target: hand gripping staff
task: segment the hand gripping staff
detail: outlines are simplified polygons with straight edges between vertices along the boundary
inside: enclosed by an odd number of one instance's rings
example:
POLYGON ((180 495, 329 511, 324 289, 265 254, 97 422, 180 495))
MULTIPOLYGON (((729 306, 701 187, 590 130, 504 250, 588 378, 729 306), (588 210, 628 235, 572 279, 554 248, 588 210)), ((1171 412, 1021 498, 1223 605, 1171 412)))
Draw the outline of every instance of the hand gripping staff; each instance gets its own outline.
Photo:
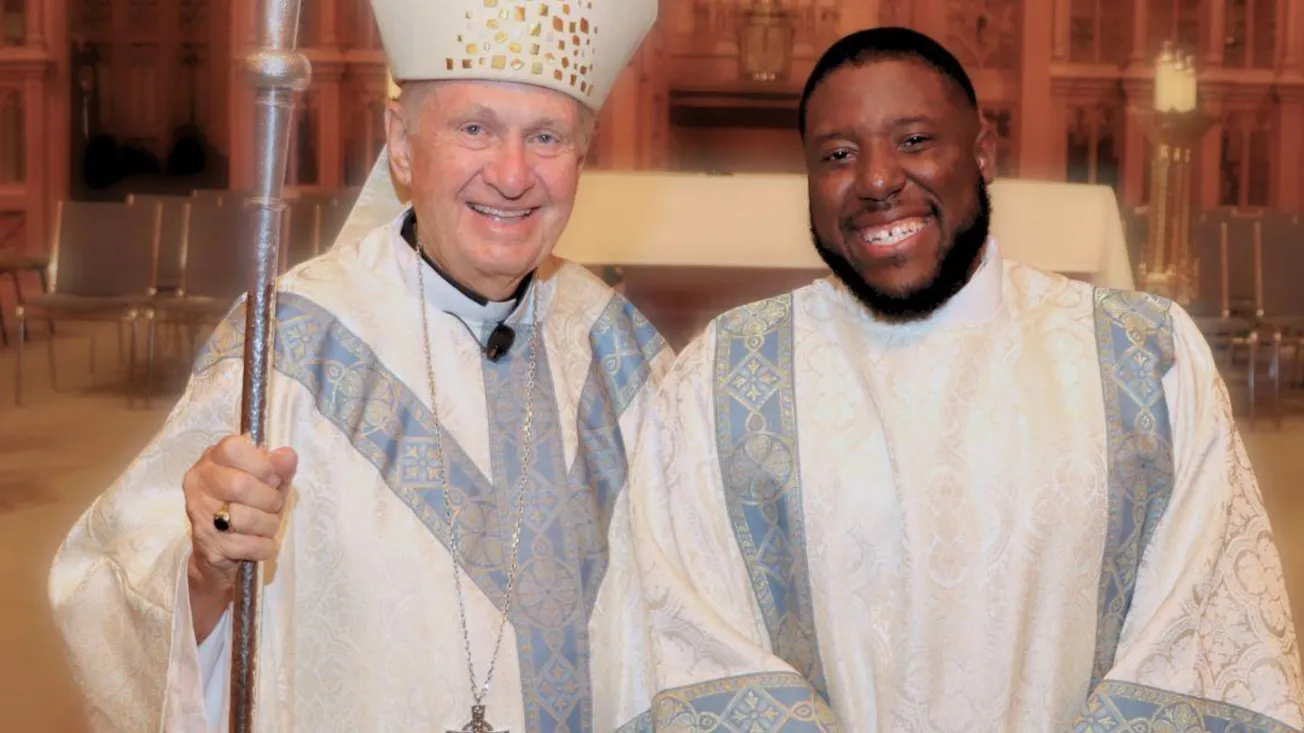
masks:
MULTIPOLYGON (((290 127, 294 115, 295 95, 307 89, 312 75, 307 57, 295 51, 302 0, 259 0, 258 45, 245 59, 244 69, 247 82, 255 90, 255 113, 254 140, 256 181, 247 208, 252 229, 253 266, 247 291, 240 432, 248 434, 255 445, 264 449, 268 384, 274 351, 275 281, 279 267, 280 238, 286 207, 283 197, 290 127)), ((234 597, 229 730, 233 733, 253 733, 261 570, 256 562, 244 561, 239 568, 234 597)))

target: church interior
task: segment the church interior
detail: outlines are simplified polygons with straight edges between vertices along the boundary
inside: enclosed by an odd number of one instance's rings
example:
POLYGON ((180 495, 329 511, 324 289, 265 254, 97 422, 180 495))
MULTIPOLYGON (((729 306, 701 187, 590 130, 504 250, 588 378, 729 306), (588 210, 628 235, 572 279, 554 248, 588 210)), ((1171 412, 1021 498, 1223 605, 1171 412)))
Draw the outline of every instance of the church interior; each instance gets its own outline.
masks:
MULTIPOLYGON (((1147 290, 1175 299, 1194 316, 1222 364, 1280 549, 1297 625, 1304 621, 1304 371, 1304 75, 1304 0, 661 0, 657 24, 612 91, 597 126, 574 214, 558 250, 620 288, 677 347, 724 309, 804 284, 825 272, 811 248, 796 110, 804 79, 821 52, 844 34, 873 25, 905 25, 928 33, 956 52, 975 82, 983 117, 1000 141, 992 227, 1005 256, 1105 286, 1147 290)), ((257 0, 0 0, 0 662, 0 728, 27 733, 77 733, 86 729, 49 616, 45 592, 50 558, 74 520, 156 431, 182 389, 195 348, 246 286, 251 256, 240 203, 256 182, 254 96, 240 65, 255 43, 257 0)), ((297 43, 311 62, 311 85, 296 101, 288 150, 282 267, 289 267, 329 249, 381 151, 388 75, 368 0, 303 0, 297 43)))

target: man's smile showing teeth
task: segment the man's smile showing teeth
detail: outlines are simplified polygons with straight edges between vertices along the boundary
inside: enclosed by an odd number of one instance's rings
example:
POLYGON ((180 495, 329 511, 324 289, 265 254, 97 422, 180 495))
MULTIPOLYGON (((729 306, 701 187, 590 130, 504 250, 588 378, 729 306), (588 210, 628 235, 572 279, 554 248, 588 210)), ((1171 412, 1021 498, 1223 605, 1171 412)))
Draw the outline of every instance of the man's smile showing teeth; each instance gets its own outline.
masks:
POLYGON ((862 230, 861 237, 863 242, 872 246, 892 246, 897 245, 921 231, 927 223, 924 219, 916 217, 897 221, 883 226, 862 230))
POLYGON ((524 208, 508 209, 485 206, 471 203, 467 205, 474 211, 485 216, 500 220, 509 221, 521 220, 533 214, 537 209, 535 208, 524 208))

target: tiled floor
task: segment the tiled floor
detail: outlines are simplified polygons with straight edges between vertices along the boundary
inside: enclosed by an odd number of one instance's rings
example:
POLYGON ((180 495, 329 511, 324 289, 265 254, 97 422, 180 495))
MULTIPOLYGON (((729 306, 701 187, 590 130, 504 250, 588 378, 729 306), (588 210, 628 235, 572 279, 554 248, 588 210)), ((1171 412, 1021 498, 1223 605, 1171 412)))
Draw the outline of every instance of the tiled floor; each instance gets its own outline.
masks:
MULTIPOLYGON (((30 351, 27 408, 13 408, 14 345, 0 352, 0 729, 17 733, 80 733, 84 730, 46 606, 45 582, 49 561, 67 529, 90 502, 120 472, 166 416, 167 398, 150 411, 127 409, 118 373, 103 374, 96 386, 88 376, 86 328, 64 327, 57 341, 62 395, 49 390, 44 329, 38 325, 30 351)), ((1280 433, 1267 424, 1243 432, 1257 470, 1285 564, 1297 622, 1304 621, 1304 488, 1304 419, 1294 419, 1280 433)), ((101 327, 98 353, 102 373, 117 365, 113 327, 101 327)))

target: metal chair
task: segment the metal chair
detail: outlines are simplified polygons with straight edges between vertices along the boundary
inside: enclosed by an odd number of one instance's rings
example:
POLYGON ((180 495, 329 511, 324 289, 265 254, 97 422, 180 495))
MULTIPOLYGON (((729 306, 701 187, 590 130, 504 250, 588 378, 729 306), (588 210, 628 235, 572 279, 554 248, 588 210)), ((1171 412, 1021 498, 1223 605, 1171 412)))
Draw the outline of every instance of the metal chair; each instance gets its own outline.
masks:
POLYGON ((226 315, 249 281, 251 258, 244 256, 242 243, 248 240, 243 207, 219 202, 211 198, 193 198, 186 203, 185 226, 182 248, 182 274, 180 286, 174 293, 161 294, 151 299, 148 312, 146 385, 145 402, 149 406, 153 388, 157 323, 161 321, 185 328, 190 335, 190 353, 194 355, 196 344, 195 331, 199 326, 216 325, 226 315))
POLYGON ((1265 216, 1262 230, 1263 271, 1259 320, 1264 331, 1270 334, 1272 345, 1269 372, 1273 390, 1273 405, 1278 429, 1282 425, 1284 417, 1282 402, 1282 346, 1294 347, 1297 374, 1304 376, 1304 300, 1304 288, 1300 288, 1300 278, 1304 276, 1304 225, 1298 215, 1274 213, 1265 216))
MULTIPOLYGON (((46 272, 50 259, 46 253, 34 253, 20 250, 0 249, 0 274, 7 274, 11 277, 17 303, 21 304, 24 300, 21 276, 26 273, 37 273, 41 281, 42 292, 48 292, 48 283, 46 272)), ((0 310, 0 345, 7 346, 9 342, 3 312, 0 310)), ((53 336, 53 326, 51 322, 50 329, 53 336)))
MULTIPOLYGON (((15 404, 22 405, 26 322, 29 316, 41 316, 50 320, 93 322, 116 321, 130 326, 129 382, 134 381, 137 326, 139 318, 147 312, 156 292, 157 260, 162 212, 161 207, 112 202, 83 202, 61 201, 56 204, 56 220, 48 272, 49 293, 24 300, 15 311, 18 326, 17 365, 15 380, 15 404)), ((54 339, 49 339, 50 381, 57 391, 56 355, 54 339)), ((134 390, 128 385, 128 406, 134 406, 134 390)))
POLYGON ((1245 376, 1247 391, 1247 410, 1252 424, 1257 419, 1257 368, 1261 338, 1257 317, 1261 296, 1259 283, 1261 270, 1260 220, 1215 211, 1202 213, 1194 223, 1191 233, 1197 271, 1197 292, 1195 300, 1188 307, 1188 312, 1215 352, 1224 351, 1227 368, 1235 366, 1236 349, 1243 346, 1248 350, 1248 366, 1245 376))
POLYGON ((160 239, 157 262, 156 289, 159 293, 175 292, 181 286, 183 265, 182 248, 185 235, 188 197, 178 196, 129 194, 126 200, 127 204, 132 204, 161 207, 160 239))

